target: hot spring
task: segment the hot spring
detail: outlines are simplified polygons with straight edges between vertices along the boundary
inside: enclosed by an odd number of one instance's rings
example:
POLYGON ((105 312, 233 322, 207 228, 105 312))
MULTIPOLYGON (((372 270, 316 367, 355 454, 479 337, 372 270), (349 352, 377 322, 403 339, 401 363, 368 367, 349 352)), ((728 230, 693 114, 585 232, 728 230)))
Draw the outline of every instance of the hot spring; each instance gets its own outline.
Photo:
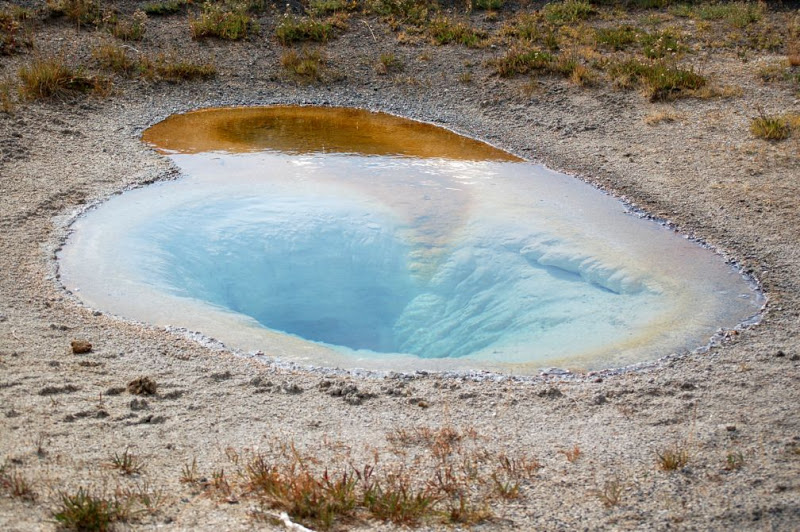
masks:
POLYGON ((623 366, 702 346, 721 327, 733 327, 759 312, 761 297, 737 271, 712 252, 650 220, 631 214, 621 202, 574 178, 519 159, 487 145, 440 128, 378 113, 342 108, 266 107, 211 109, 174 116, 146 130, 142 140, 172 159, 184 177, 119 194, 78 218, 58 259, 62 284, 90 306, 133 320, 194 330, 244 352, 256 351, 301 364, 384 370, 486 370, 529 374, 548 366, 584 370, 623 366))

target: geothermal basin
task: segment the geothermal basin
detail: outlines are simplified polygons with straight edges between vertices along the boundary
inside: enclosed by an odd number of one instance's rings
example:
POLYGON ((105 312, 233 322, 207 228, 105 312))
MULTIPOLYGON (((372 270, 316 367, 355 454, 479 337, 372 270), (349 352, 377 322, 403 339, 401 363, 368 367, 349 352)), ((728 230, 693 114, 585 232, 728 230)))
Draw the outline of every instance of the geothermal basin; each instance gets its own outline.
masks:
POLYGON ((259 352, 303 365, 384 370, 485 370, 528 375, 552 366, 577 370, 617 368, 704 346, 719 328, 733 328, 756 315, 763 302, 760 292, 717 254, 649 219, 633 214, 619 201, 577 179, 522 160, 490 146, 440 128, 384 114, 341 108, 279 106, 275 107, 209 109, 173 116, 145 131, 143 140, 179 166, 184 177, 118 194, 78 218, 58 260, 61 282, 87 305, 132 320, 196 331, 243 352, 259 352))

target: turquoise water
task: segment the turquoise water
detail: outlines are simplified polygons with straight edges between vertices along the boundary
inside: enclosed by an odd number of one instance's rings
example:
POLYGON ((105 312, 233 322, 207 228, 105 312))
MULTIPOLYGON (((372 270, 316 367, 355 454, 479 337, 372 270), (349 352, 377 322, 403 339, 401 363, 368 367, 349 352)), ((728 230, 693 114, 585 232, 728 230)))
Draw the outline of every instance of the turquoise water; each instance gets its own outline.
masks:
POLYGON ((379 369, 485 369, 529 373, 546 366, 592 369, 624 365, 703 345, 720 326, 733 327, 758 311, 761 297, 722 258, 653 222, 630 214, 620 202, 573 178, 526 162, 313 152, 300 154, 261 149, 242 153, 206 151, 170 155, 186 177, 123 193, 79 218, 60 258, 62 281, 89 305, 133 319, 194 329, 244 351, 258 351, 300 363, 379 369))

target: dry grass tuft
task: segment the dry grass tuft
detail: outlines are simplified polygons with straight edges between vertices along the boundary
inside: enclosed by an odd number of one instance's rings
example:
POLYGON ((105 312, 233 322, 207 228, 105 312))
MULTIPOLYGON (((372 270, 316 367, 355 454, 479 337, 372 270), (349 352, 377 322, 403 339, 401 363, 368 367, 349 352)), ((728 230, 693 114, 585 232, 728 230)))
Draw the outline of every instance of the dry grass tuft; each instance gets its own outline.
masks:
POLYGON ((65 98, 75 94, 91 92, 103 95, 109 94, 111 84, 108 79, 97 76, 91 76, 84 73, 82 69, 74 69, 70 67, 60 58, 52 57, 36 59, 31 63, 20 68, 19 73, 21 84, 19 90, 21 98, 29 100, 56 98, 65 98))
POLYGON ((656 453, 657 463, 658 469, 669 472, 680 469, 687 465, 689 460, 689 452, 685 445, 676 444, 668 448, 662 450, 656 453))

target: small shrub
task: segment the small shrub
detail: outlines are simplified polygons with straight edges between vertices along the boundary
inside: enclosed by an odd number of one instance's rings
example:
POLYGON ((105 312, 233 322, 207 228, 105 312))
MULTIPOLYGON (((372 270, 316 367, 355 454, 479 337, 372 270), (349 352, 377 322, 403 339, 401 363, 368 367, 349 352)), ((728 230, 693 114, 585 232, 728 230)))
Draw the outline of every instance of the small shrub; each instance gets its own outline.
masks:
POLYGON ((446 44, 455 43, 470 47, 477 47, 480 43, 484 35, 480 32, 464 22, 454 22, 446 17, 438 17, 431 21, 428 28, 428 32, 436 44, 442 45, 446 44))
POLYGON ((301 82, 310 83, 322 81, 323 77, 324 61, 322 54, 316 50, 303 50, 300 54, 293 50, 287 50, 281 57, 280 61, 283 68, 296 79, 301 82))
POLYGON ((407 478, 400 476, 392 476, 383 483, 376 482, 365 488, 363 495, 363 503, 371 515, 379 520, 390 521, 396 524, 414 525, 425 516, 436 502, 436 498, 426 490, 416 490, 411 487, 407 478))
POLYGON ((280 43, 287 46, 297 42, 305 42, 309 41, 318 42, 326 42, 335 36, 335 28, 328 22, 324 22, 311 18, 304 18, 287 15, 280 22, 275 31, 275 36, 280 43))
POLYGON ((47 58, 34 60, 31 64, 19 68, 19 77, 21 82, 20 95, 24 98, 30 100, 53 98, 62 98, 79 93, 93 92, 101 94, 107 93, 110 86, 108 80, 95 76, 85 75, 81 69, 73 69, 66 65, 60 58, 47 58))
POLYGON ((127 520, 127 510, 119 501, 102 498, 92 495, 85 488, 80 488, 75 494, 62 493, 60 497, 60 505, 53 517, 66 529, 84 532, 104 532, 110 529, 114 522, 127 520))
POLYGON ((150 16, 165 16, 175 14, 184 9, 188 2, 187 0, 166 0, 166 1, 146 3, 142 8, 145 13, 150 16))
POLYGON ((740 28, 744 28, 755 22, 761 20, 766 10, 766 6, 761 2, 747 2, 742 1, 738 2, 702 3, 692 10, 692 15, 703 20, 724 20, 734 27, 740 28))
POLYGON ((657 466, 660 470, 669 472, 680 469, 687 465, 689 458, 688 450, 684 447, 679 445, 675 445, 656 453, 657 461, 657 466))
POLYGON ((751 120, 750 127, 750 131, 755 136, 767 140, 779 141, 788 138, 791 132, 791 127, 785 118, 781 116, 775 116, 767 115, 763 109, 759 108, 759 116, 751 120))
POLYGON ((566 24, 588 19, 597 13, 593 6, 588 2, 581 0, 565 0, 562 2, 550 2, 541 10, 546 20, 555 24, 566 24))
POLYGON ((257 25, 250 16, 246 4, 239 4, 217 3, 206 1, 203 5, 202 11, 199 17, 190 19, 189 23, 193 38, 198 39, 210 37, 215 37, 226 40, 240 40, 257 31, 257 25))
POLYGON ((595 33, 596 42, 606 46, 616 51, 622 50, 626 48, 630 45, 637 42, 639 31, 635 28, 629 25, 625 25, 613 28, 599 29, 595 33))

